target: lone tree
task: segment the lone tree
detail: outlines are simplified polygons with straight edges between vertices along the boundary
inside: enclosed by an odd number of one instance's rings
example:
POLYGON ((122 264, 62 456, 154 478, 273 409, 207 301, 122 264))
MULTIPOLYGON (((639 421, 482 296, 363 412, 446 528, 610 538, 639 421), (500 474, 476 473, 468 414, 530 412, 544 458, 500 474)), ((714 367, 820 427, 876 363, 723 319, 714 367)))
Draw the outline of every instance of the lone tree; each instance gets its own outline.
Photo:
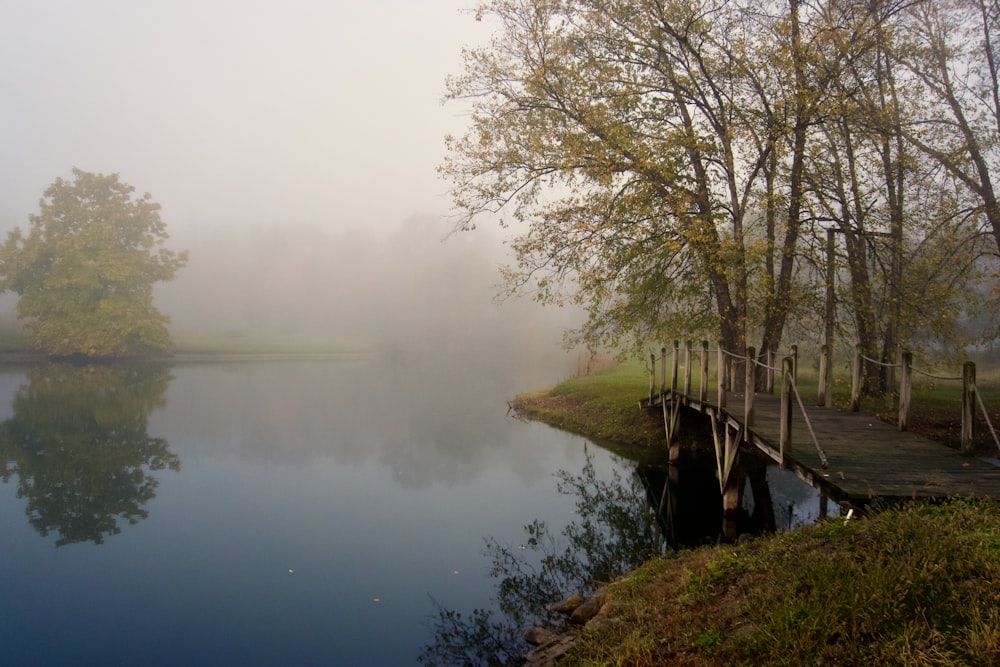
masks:
POLYGON ((187 260, 187 252, 176 253, 161 247, 168 236, 159 214, 160 205, 152 201, 148 193, 133 198, 134 187, 120 181, 117 174, 93 174, 74 168, 72 183, 59 178, 45 191, 38 214, 30 216, 30 228, 26 237, 17 227, 0 247, 0 288, 18 293, 17 316, 28 319, 27 328, 33 346, 54 356, 118 357, 163 351, 171 345, 166 326, 170 319, 153 307, 152 294, 154 283, 171 279, 187 260))

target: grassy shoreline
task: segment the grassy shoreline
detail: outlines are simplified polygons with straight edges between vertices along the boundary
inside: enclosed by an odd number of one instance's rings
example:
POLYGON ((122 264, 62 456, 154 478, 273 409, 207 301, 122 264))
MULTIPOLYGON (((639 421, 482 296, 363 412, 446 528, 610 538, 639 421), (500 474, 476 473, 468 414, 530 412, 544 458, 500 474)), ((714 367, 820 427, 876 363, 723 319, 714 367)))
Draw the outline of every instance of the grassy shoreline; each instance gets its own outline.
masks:
MULTIPOLYGON (((607 586, 609 597, 604 613, 611 621, 581 629, 574 647, 559 665, 786 665, 821 664, 940 665, 1000 664, 1000 509, 994 500, 956 501, 936 504, 912 503, 885 510, 863 519, 838 519, 733 545, 702 548, 656 558, 607 586)), ((662 437, 662 424, 637 410, 637 399, 648 390, 648 376, 639 365, 628 365, 588 377, 571 379, 547 389, 521 395, 512 403, 519 414, 641 453, 662 437)), ((934 432, 944 417, 929 408, 922 413, 923 426, 934 432)))
MULTIPOLYGON (((266 337, 183 332, 173 334, 174 346, 168 351, 157 355, 120 358, 112 361, 130 363, 166 363, 191 364, 242 361, 283 361, 290 360, 313 361, 367 359, 376 355, 370 346, 357 341, 299 337, 266 337)), ((37 363, 51 360, 46 353, 32 349, 22 332, 5 330, 0 333, 0 365, 16 365, 37 363)), ((95 359, 95 364, 110 360, 95 359)))

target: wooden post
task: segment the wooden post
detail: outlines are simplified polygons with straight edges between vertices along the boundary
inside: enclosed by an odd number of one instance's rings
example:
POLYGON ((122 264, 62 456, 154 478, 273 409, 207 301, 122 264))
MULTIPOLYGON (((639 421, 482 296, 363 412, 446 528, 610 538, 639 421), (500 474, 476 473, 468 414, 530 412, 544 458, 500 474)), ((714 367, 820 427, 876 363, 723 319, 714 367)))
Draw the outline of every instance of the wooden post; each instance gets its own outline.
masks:
POLYGON ((744 418, 745 427, 748 428, 753 424, 753 404, 755 385, 755 373, 756 369, 755 356, 755 350, 752 346, 746 348, 745 385, 744 418))
POLYGON ((723 536, 725 540, 734 541, 738 538, 738 526, 743 487, 745 482, 745 475, 741 467, 737 465, 731 471, 724 483, 722 491, 723 507, 723 536))
POLYGON ((724 380, 725 370, 725 355, 723 343, 720 339, 718 342, 717 367, 717 404, 720 409, 725 407, 726 395, 724 380))
POLYGON ((901 374, 898 413, 898 429, 901 431, 906 431, 911 397, 911 379, 912 353, 907 350, 902 352, 901 357, 901 374))
POLYGON ((782 359, 782 381, 780 405, 779 451, 784 463, 784 455, 792 449, 791 429, 792 421, 792 384, 794 380, 793 361, 792 357, 787 356, 782 359))
POLYGON ((691 392, 692 380, 693 373, 691 372, 692 350, 693 343, 690 339, 685 342, 685 360, 684 383, 684 387, 683 391, 686 396, 690 396, 691 392))
MULTIPOLYGON (((824 335, 824 344, 827 348, 828 362, 825 383, 828 392, 823 406, 832 407, 832 361, 834 350, 835 310, 835 281, 836 275, 835 268, 835 232, 834 228, 827 228, 827 235, 826 298, 824 322, 825 326, 824 335)), ((824 382, 821 365, 820 382, 824 382)))
POLYGON ((975 414, 976 394, 976 366, 974 362, 968 361, 963 365, 963 390, 961 436, 961 451, 963 455, 969 456, 973 455, 973 439, 974 431, 973 426, 975 414))
POLYGON ((700 399, 701 403, 703 404, 707 402, 708 385, 708 340, 701 340, 701 376, 700 399))
POLYGON ((660 389, 661 401, 664 394, 665 394, 666 386, 666 359, 667 349, 665 346, 661 348, 661 382, 660 389))
POLYGON ((774 388, 774 351, 769 348, 766 353, 766 392, 769 394, 773 394, 774 388))
POLYGON ((655 383, 656 359, 655 354, 651 353, 650 379, 649 394, 649 403, 652 404, 654 399, 655 383))
POLYGON ((672 394, 676 393, 678 384, 679 351, 679 342, 675 340, 673 343, 673 351, 671 381, 670 387, 672 394))
POLYGON ((793 367, 793 381, 797 383, 798 356, 798 347, 795 343, 789 347, 791 347, 791 352, 793 367))
POLYGON ((862 348, 860 344, 855 345, 855 352, 853 364, 852 375, 851 410, 857 413, 860 409, 860 402, 862 375, 862 348))
POLYGON ((828 402, 828 383, 829 357, 829 347, 825 343, 821 348, 819 364, 819 372, 817 398, 817 405, 829 407, 828 402))

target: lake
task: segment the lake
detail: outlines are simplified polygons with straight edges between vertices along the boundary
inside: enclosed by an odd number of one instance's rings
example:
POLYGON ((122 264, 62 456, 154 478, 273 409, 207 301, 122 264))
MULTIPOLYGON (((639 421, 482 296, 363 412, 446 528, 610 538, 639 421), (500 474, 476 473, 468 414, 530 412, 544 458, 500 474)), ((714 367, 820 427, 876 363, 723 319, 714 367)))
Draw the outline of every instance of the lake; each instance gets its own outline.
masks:
MULTIPOLYGON (((564 492, 585 475, 591 485, 633 480, 622 496, 641 513, 645 497, 634 481, 635 466, 576 436, 508 416, 506 401, 518 391, 557 380, 555 368, 431 363, 403 359, 242 363, 176 366, 41 366, 0 371, 0 452, 4 482, 0 487, 0 636, 6 665, 413 665, 423 649, 435 643, 441 610, 489 609, 498 595, 486 549, 523 551, 528 559, 545 557, 526 548, 525 526, 541 520, 553 535, 579 518, 579 494, 564 492)), ((810 508, 808 495, 791 502, 779 493, 774 504, 810 508)), ((663 531, 647 522, 638 532, 663 531)))

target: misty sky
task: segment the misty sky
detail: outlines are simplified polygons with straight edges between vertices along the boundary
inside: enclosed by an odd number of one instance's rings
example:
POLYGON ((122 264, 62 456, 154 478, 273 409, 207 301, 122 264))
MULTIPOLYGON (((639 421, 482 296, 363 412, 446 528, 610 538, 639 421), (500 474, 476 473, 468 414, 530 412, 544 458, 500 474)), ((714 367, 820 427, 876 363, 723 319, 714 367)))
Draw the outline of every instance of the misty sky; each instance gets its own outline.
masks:
POLYGON ((3 130, 0 134, 0 231, 26 225, 44 189, 57 177, 70 178, 72 166, 98 173, 118 172, 124 181, 154 196, 170 229, 237 224, 268 225, 284 223, 318 225, 330 231, 386 225, 394 228, 409 215, 448 212, 447 186, 434 172, 444 153, 443 134, 462 130, 465 120, 461 106, 441 104, 446 76, 461 72, 461 47, 483 41, 487 30, 467 12, 470 0, 0 0, 0 86, 3 92, 3 130))

